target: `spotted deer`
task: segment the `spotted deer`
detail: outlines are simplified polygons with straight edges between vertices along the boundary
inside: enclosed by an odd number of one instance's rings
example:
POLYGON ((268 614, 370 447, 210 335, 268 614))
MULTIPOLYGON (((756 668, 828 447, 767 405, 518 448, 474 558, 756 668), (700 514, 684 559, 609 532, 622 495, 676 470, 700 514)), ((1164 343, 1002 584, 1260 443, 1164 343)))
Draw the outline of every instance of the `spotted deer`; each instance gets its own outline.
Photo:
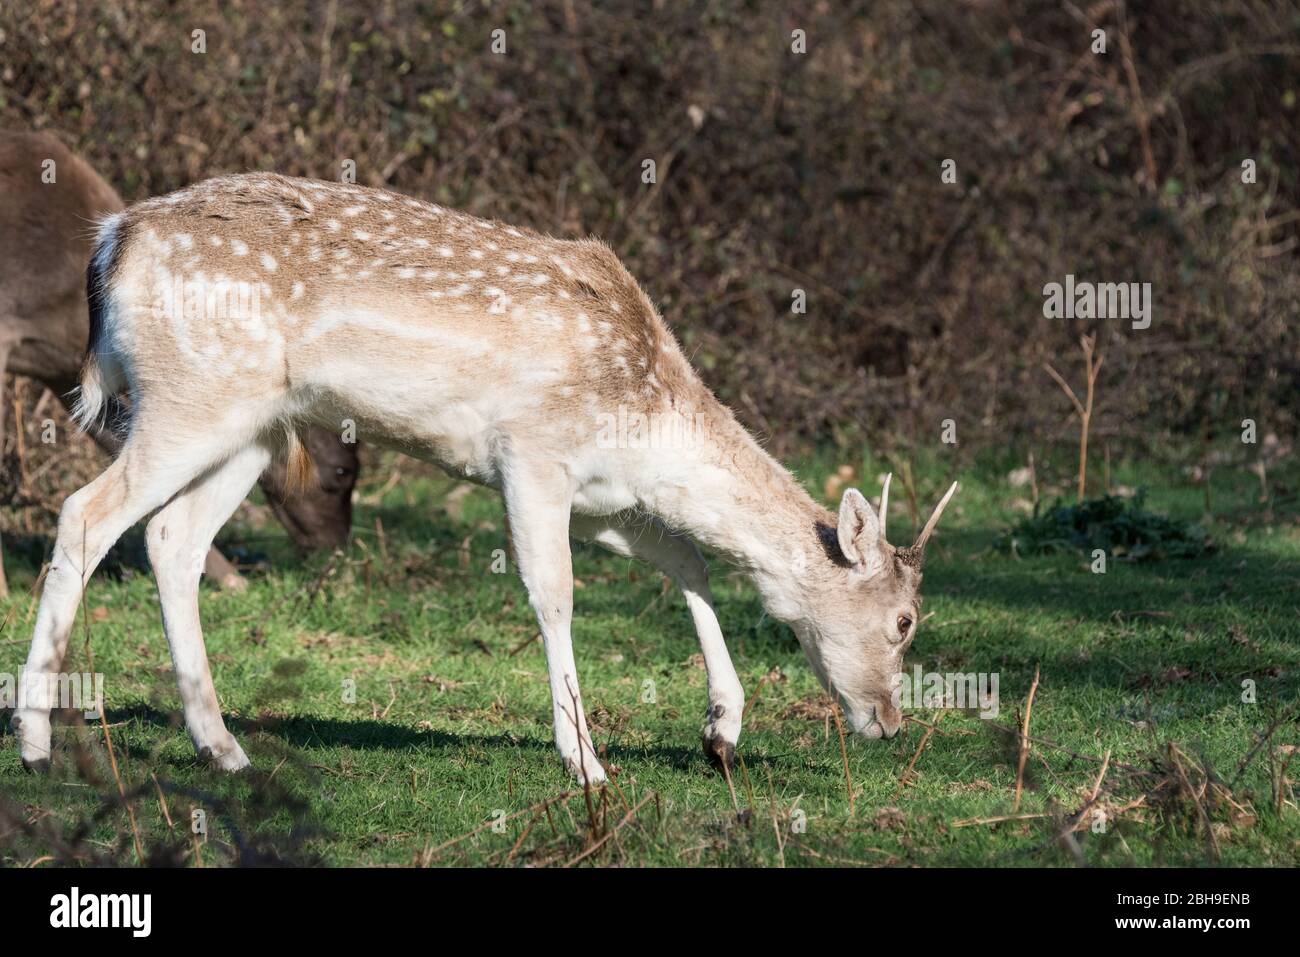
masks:
MULTIPOLYGON (((50 134, 0 131, 0 194, 6 198, 0 209, 0 375, 7 371, 37 380, 70 407, 87 344, 88 319, 85 279, 95 221, 124 208, 117 194, 89 165, 50 134)), ((269 504, 301 548, 332 547, 345 543, 350 532, 351 494, 357 471, 357 450, 337 435, 313 428, 304 439, 316 454, 317 476, 300 495, 288 495, 284 468, 272 469, 261 484, 269 504)), ((205 573, 225 587, 240 587, 244 583, 231 564, 214 548, 207 552, 205 573)), ((89 424, 89 434, 105 451, 115 455, 122 443, 107 416, 89 424)), ((8 591, 0 561, 0 596, 8 591)), ((0 439, 3 434, 5 404, 0 401, 0 439)))
MULTIPOLYGON (((92 292, 92 339, 81 387, 78 421, 94 424, 108 394, 125 387, 135 399, 125 446, 113 465, 62 505, 56 553, 45 582, 26 668, 32 675, 58 671, 85 580, 116 536, 148 514, 147 537, 189 734, 199 754, 230 771, 250 763, 224 725, 204 649, 196 599, 199 560, 219 526, 271 460, 302 461, 295 434, 305 423, 355 423, 362 436, 502 492, 518 568, 540 627, 549 676, 555 743, 568 771, 593 783, 606 778, 585 723, 571 639, 573 594, 569 535, 651 562, 675 581, 694 620, 707 671, 706 754, 730 765, 745 701, 715 614, 698 541, 748 572, 771 615, 791 624, 815 674, 840 700, 854 729, 867 737, 892 737, 902 721, 890 687, 916 629, 924 548, 957 484, 949 489, 911 548, 894 548, 885 538, 888 482, 878 511, 856 490, 846 491, 835 515, 819 505, 760 447, 700 380, 647 296, 609 248, 594 240, 565 241, 383 190, 258 173, 214 179, 112 215, 101 225, 87 281, 92 292)), ((45 762, 51 742, 47 702, 30 700, 15 712, 24 763, 45 762)))

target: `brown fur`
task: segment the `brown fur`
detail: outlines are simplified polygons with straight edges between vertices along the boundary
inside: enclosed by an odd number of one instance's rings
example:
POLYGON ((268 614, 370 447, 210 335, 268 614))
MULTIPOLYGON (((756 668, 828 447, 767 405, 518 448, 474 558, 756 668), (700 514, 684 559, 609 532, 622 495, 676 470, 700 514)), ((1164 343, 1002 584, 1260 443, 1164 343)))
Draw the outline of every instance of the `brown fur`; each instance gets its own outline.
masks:
POLYGON ((38 379, 64 396, 75 386, 86 341, 85 269, 96 219, 123 208, 117 194, 89 166, 49 133, 0 132, 0 195, 6 197, 0 239, 0 337, 8 362, 8 371, 38 379), (54 160, 56 182, 42 183, 42 161, 54 160))
POLYGON ((287 435, 287 446, 285 454, 285 465, 286 477, 284 485, 284 492, 287 499, 302 497, 314 483, 314 468, 311 457, 304 444, 298 437, 296 432, 290 431, 287 435))

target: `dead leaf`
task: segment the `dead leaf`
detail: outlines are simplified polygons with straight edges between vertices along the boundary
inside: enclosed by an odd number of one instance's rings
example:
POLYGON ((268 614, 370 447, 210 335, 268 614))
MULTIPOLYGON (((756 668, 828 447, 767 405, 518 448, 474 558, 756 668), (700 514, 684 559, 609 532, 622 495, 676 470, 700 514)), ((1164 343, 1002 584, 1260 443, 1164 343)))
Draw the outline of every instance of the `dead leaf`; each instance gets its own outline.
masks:
POLYGON ((462 686, 463 682, 443 678, 430 674, 422 677, 422 682, 435 685, 441 693, 450 690, 454 690, 462 686))
POLYGON ((872 825, 878 830, 895 830, 903 828, 907 822, 905 816, 899 808, 890 806, 880 809, 873 818, 872 825))
POLYGON ((1229 637, 1233 642, 1252 649, 1256 647, 1255 643, 1249 638, 1243 626, 1239 624, 1234 624, 1229 626, 1229 637))

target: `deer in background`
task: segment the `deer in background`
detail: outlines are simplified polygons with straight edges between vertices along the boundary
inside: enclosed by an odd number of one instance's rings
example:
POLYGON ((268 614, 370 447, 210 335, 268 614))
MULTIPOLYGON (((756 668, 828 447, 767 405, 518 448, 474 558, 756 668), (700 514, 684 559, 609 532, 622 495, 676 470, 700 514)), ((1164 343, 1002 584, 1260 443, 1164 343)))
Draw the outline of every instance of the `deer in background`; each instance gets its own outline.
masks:
MULTIPOLYGON (((83 362, 88 333, 85 275, 96 220, 124 208, 116 192, 83 161, 49 134, 0 131, 0 193, 6 200, 0 211, 0 375, 6 370, 38 381, 69 405, 83 362), (46 162, 53 162, 54 182, 42 182, 46 162)), ((357 473, 357 449, 325 430, 313 429, 305 438, 318 464, 317 482, 295 497, 286 494, 286 476, 281 466, 267 475, 262 486, 268 502, 300 548, 332 547, 347 542, 351 518, 351 492, 357 473)), ((227 588, 244 584, 232 565, 213 547, 206 554, 206 573, 227 588)), ((122 441, 107 421, 92 423, 87 432, 108 454, 117 454, 122 441)), ((4 433, 5 404, 0 401, 0 441, 4 433)), ((0 595, 8 592, 0 560, 0 595)), ((201 377, 201 368, 190 371, 201 377)))
MULTIPOLYGON (((197 603, 198 569, 214 534, 271 460, 303 461, 296 433, 306 424, 355 420, 361 435, 502 491, 518 568, 544 637, 556 748, 570 772, 591 783, 606 778, 585 723, 572 646, 571 535, 655 564, 679 585, 696 628, 707 670, 706 754, 729 766, 740 731, 744 696, 717 621, 697 540, 748 572, 770 613, 791 625, 815 674, 842 704, 854 730, 869 738, 891 737, 902 722, 892 694, 904 653, 917 630, 924 549, 957 485, 949 489, 911 548, 895 548, 885 539, 888 484, 876 511, 857 490, 846 490, 837 513, 825 510, 757 444, 700 380, 650 301, 613 253, 597 241, 563 241, 378 189, 259 173, 218 178, 137 205, 103 221, 90 265, 91 339, 76 418, 89 427, 101 418, 106 397, 125 388, 134 398, 125 446, 107 471, 63 503, 55 554, 44 585, 22 687, 49 687, 38 678, 59 671, 85 581, 116 537, 150 514, 146 535, 189 734, 200 755, 231 771, 249 762, 223 721, 204 648, 197 603), (645 422, 661 440, 646 442, 645 422)), ((42 768, 50 756, 49 701, 30 690, 13 716, 25 765, 42 768)))

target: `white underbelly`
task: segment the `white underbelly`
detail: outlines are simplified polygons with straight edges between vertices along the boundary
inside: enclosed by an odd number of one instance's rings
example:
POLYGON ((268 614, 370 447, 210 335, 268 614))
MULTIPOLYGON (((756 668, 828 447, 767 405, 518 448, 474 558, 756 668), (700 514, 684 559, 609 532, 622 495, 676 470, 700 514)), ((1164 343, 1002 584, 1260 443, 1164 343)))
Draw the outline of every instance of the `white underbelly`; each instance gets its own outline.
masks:
POLYGON ((637 497, 629 485, 619 479, 606 476, 597 476, 581 482, 575 490, 572 507, 575 512, 593 515, 609 515, 632 508, 640 504, 637 497))

